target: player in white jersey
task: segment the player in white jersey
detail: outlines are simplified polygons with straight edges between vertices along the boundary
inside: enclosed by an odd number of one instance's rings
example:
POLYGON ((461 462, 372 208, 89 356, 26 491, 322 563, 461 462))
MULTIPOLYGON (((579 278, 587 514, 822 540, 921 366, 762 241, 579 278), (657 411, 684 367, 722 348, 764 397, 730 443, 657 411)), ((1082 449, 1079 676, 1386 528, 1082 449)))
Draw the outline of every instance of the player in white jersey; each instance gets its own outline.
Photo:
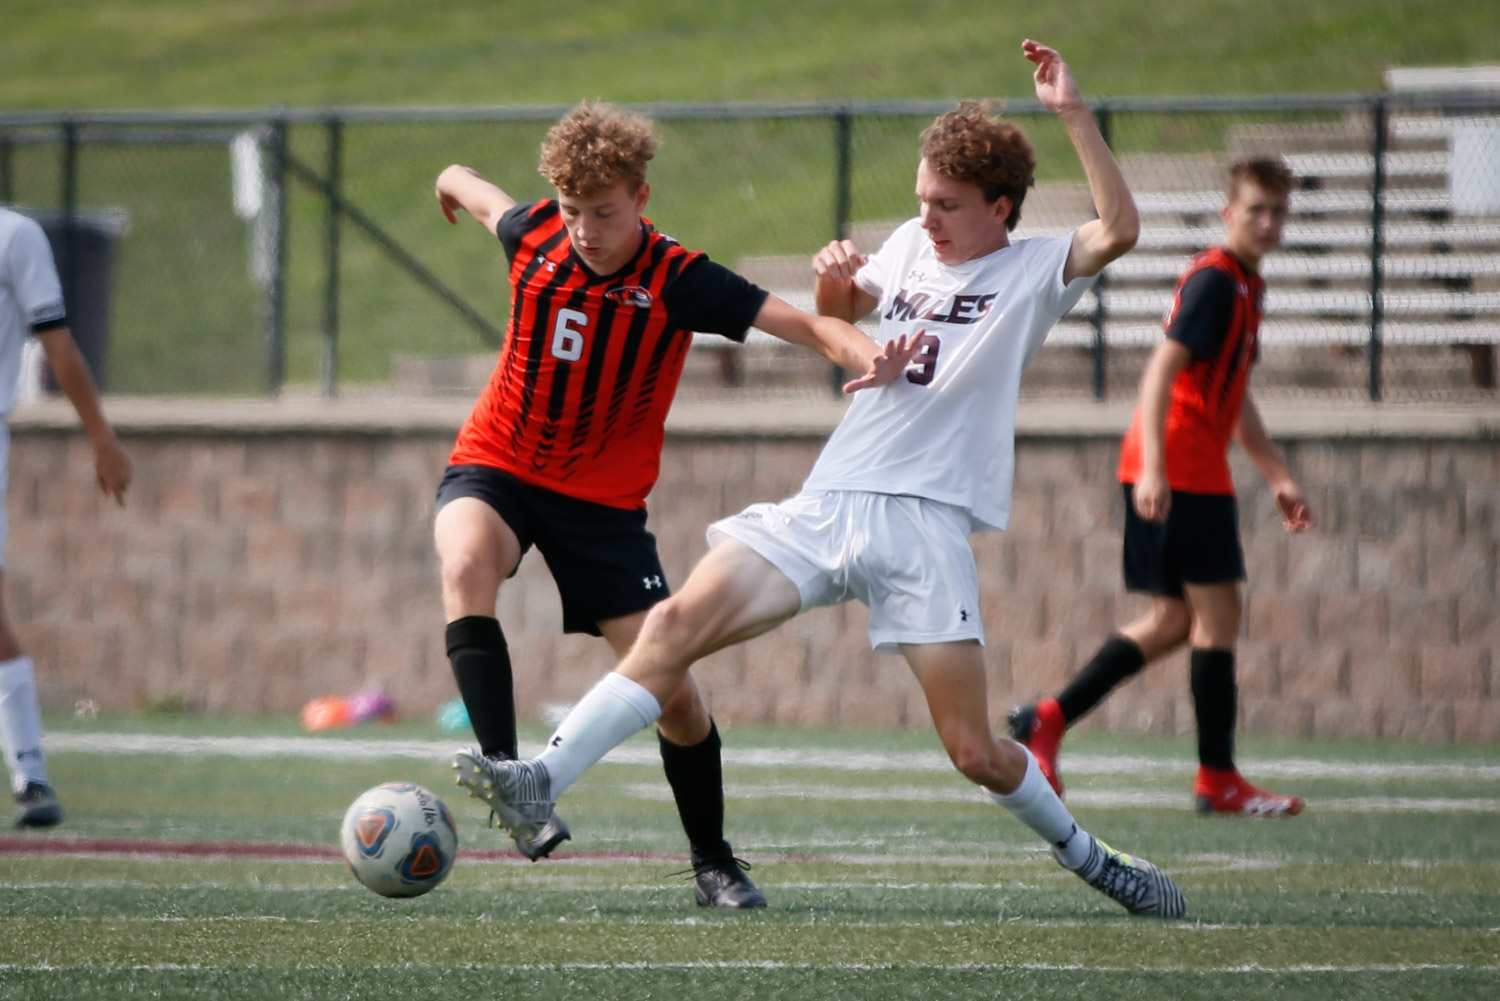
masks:
MULTIPOLYGON (((0 582, 3 586, 4 546, 8 526, 4 504, 10 433, 3 421, 15 404, 23 343, 28 336, 37 336, 57 384, 72 403, 94 448, 96 479, 101 490, 122 503, 131 478, 131 464, 102 411, 95 383, 68 327, 63 296, 50 246, 40 225, 28 217, 0 207, 0 582)), ((60 823, 63 813, 47 777, 32 660, 23 653, 9 620, 0 589, 0 737, 17 802, 16 825, 43 827, 60 823)))
POLYGON ((916 187, 921 215, 901 227, 868 261, 848 240, 832 243, 814 257, 818 312, 853 320, 879 309, 880 338, 913 337, 918 351, 906 379, 855 398, 798 495, 778 504, 759 504, 709 527, 710 548, 678 594, 654 607, 630 653, 576 705, 538 758, 459 776, 479 790, 510 830, 529 836, 549 816, 556 797, 614 746, 652 721, 697 658, 769 630, 803 610, 857 598, 870 606, 869 638, 877 651, 903 654, 922 686, 937 730, 954 766, 1048 843, 1059 862, 1136 914, 1178 918, 1186 909, 1171 878, 1152 864, 1114 850, 1078 827, 1023 745, 996 736, 989 725, 976 566, 967 537, 974 531, 1003 529, 1008 516, 1017 394, 1022 372, 1048 332, 1106 264, 1133 247, 1140 227, 1133 199, 1065 63, 1054 50, 1027 40, 1022 53, 1033 62, 1037 97, 1064 124, 1082 163, 1098 215, 1067 238, 1009 240, 1036 166, 1030 145, 1019 129, 967 101, 924 131, 916 187))

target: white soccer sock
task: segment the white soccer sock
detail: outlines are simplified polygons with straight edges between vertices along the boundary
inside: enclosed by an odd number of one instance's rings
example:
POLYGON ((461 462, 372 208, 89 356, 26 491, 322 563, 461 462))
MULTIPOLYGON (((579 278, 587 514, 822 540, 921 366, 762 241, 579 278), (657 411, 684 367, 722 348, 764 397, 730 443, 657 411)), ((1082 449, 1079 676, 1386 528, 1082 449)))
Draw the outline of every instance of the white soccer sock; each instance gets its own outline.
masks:
POLYGON ((35 685, 33 663, 29 657, 21 656, 0 663, 0 741, 3 745, 5 763, 10 773, 14 791, 20 792, 29 781, 46 782, 45 756, 42 745, 42 727, 35 685))
POLYGON ((1091 839, 1076 823, 1071 814, 1044 777, 1032 753, 1022 745, 1017 745, 1026 754, 1027 766, 1021 782, 1012 793, 1004 795, 985 789, 986 795, 1042 837, 1053 847, 1055 855, 1064 866, 1075 870, 1084 865, 1090 855, 1091 839))
POLYGON ((551 776, 551 795, 555 799, 590 767, 616 746, 657 719, 662 710, 655 697, 643 686, 617 672, 612 672, 604 677, 575 705, 550 738, 546 748, 538 758, 551 776))

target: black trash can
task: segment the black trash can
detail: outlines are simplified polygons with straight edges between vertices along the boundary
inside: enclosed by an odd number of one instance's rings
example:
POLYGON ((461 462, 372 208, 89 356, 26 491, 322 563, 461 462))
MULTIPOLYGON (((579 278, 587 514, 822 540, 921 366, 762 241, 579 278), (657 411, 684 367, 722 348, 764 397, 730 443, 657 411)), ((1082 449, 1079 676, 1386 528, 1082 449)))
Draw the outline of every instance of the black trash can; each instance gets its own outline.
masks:
MULTIPOLYGON (((27 211, 42 227, 51 245, 63 291, 71 333, 101 390, 108 387, 108 356, 109 352, 112 272, 116 245, 127 228, 126 217, 119 211, 81 211, 72 215, 70 226, 61 213, 27 211)), ((45 374, 45 387, 50 394, 60 391, 49 369, 45 374)))

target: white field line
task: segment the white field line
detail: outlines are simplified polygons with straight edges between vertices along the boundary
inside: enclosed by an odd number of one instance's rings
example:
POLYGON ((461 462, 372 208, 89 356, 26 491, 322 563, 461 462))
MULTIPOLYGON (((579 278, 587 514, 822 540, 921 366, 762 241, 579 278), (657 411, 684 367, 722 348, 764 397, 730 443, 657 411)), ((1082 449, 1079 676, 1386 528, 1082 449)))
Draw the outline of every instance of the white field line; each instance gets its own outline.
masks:
MULTIPOLYGON (((989 803, 974 787, 936 788, 909 786, 853 787, 803 783, 748 783, 730 782, 726 789, 735 800, 798 799, 822 801, 864 801, 946 803, 989 803)), ((1320 798, 1308 806, 1318 812, 1359 813, 1452 812, 1500 813, 1500 799, 1385 797, 1320 798)), ((1068 805, 1101 808, 1177 808, 1191 803, 1187 792, 1152 791, 1133 789, 1113 790, 1078 790, 1068 793, 1068 805)), ((670 789, 661 784, 635 783, 622 787, 634 798, 650 800, 671 800, 670 789)))
MULTIPOLYGON (((239 890, 255 892, 328 892, 360 894, 364 889, 354 884, 326 884, 264 881, 244 882, 209 881, 171 885, 147 879, 107 878, 59 881, 46 879, 0 882, 0 890, 38 890, 115 889, 239 890)), ((1010 878, 988 882, 960 881, 902 881, 865 876, 830 880, 761 880, 765 885, 785 889, 833 890, 842 889, 877 889, 890 891, 1011 890, 1035 884, 1010 878)), ((885 869, 895 866, 920 865, 971 868, 1026 865, 1046 855, 1043 849, 1003 852, 1007 859, 922 855, 903 856, 831 855, 818 862, 885 869)), ((550 860, 547 871, 538 873, 525 866, 520 869, 528 886, 551 891, 598 887, 597 879, 578 870, 607 866, 618 870, 621 859, 601 860, 574 857, 550 860)), ((1192 854, 1172 867, 1175 875, 1235 872, 1272 872, 1314 862, 1311 858, 1304 859, 1192 854)), ((1415 887, 1389 888, 1347 887, 1338 891, 1345 896, 1441 896, 1448 891, 1415 887)), ((611 887, 611 891, 655 893, 675 891, 681 887, 673 881, 645 883, 629 883, 611 887)), ((1374 863, 1407 868, 1430 868, 1429 861, 1396 859, 1374 863)), ((1054 872, 1026 872, 1028 880, 1066 879, 1071 875, 1060 868, 1054 872)), ((787 864, 785 857, 761 855, 757 862, 787 864)), ((489 892, 488 886, 455 887, 457 892, 489 892)), ((119 856, 80 853, 69 857, 114 858, 119 856)), ((304 864, 329 865, 328 860, 297 860, 304 864)), ((976 841, 971 847, 983 850, 986 846, 976 841)), ((641 862, 656 869, 661 863, 641 862)))
MULTIPOLYGON (((49 732, 44 739, 47 752, 148 753, 206 756, 263 757, 291 756, 341 760, 367 760, 375 757, 446 760, 463 741, 424 741, 339 737, 178 737, 142 734, 49 732)), ((1240 765, 1256 777, 1363 779, 1453 779, 1500 781, 1500 764, 1473 762, 1355 762, 1289 758, 1245 758, 1240 765)), ((857 772, 904 771, 952 773, 952 766, 941 754, 928 751, 913 753, 857 751, 817 747, 738 749, 726 747, 722 754, 726 765, 742 768, 817 768, 857 772)), ((1079 754, 1064 757, 1064 770, 1071 775, 1189 774, 1193 764, 1185 758, 1079 754)), ((615 748, 604 761, 638 765, 659 765, 659 753, 654 743, 634 742, 615 748)), ((522 747, 523 754, 540 753, 541 743, 522 747)))
MULTIPOLYGON (((898 972, 920 970, 940 972, 986 971, 1087 972, 1133 975, 1183 974, 1188 975, 1247 974, 1275 975, 1324 973, 1345 974, 1396 974, 1438 972, 1500 972, 1500 965, 1418 963, 1346 964, 1292 964, 1281 966, 1258 964, 1186 966, 1181 965, 1105 966, 1091 964, 1005 963, 831 963, 823 964, 770 961, 715 962, 493 964, 395 964, 361 963, 360 970, 445 971, 456 969, 549 973, 563 971, 613 970, 833 970, 898 972)), ((147 972, 214 971, 238 968, 240 964, 112 963, 95 962, 80 964, 32 964, 0 963, 0 972, 129 971, 147 972)), ((346 970, 342 965, 297 965, 297 971, 346 970)))
MULTIPOLYGON (((198 925, 277 924, 313 927, 348 925, 348 918, 299 918, 280 915, 246 915, 189 916, 147 915, 103 917, 75 916, 48 919, 79 927, 99 925, 133 926, 194 924, 198 925)), ((995 918, 981 921, 908 919, 883 921, 869 920, 838 922, 837 927, 850 930, 921 929, 984 926, 1061 930, 1098 928, 1098 918, 1046 919, 1005 915, 1003 905, 998 907, 995 918)), ((1262 921, 1216 922, 1187 920, 1158 925, 1160 933, 1179 936, 1266 930, 1270 927, 1262 921)), ((637 917, 623 923, 635 928, 722 926, 715 918, 695 917, 654 919, 637 917)), ((572 965, 561 963, 535 967, 524 964, 515 966, 466 964, 457 968, 550 969, 572 965)), ((483 915, 462 919, 473 924, 511 924, 517 919, 501 916, 483 915)), ((638 968, 647 964, 604 963, 580 964, 578 968, 638 968)), ((595 924, 594 918, 573 919, 565 916, 555 919, 555 924, 595 924)), ((666 968, 716 964, 689 962, 682 964, 649 964, 666 968)), ((401 919, 407 922, 445 921, 453 919, 416 917, 401 919)), ((1036 886, 1016 885, 998 889, 1009 890, 1036 890, 1036 886)), ((1493 936, 1500 932, 1500 928, 1470 929, 1493 936)), ((1454 969, 1486 969, 1490 966, 1454 965, 1454 969)), ((1167 970, 1190 970, 1196 967, 1162 967, 1167 970)), ((783 968, 799 968, 797 964, 776 963, 783 968)), ((828 924, 814 919, 806 926, 828 924)), ((1129 967, 1137 972, 1151 967, 1129 967)), ((917 968, 940 968, 913 964, 917 968)), ((844 969, 846 964, 829 964, 844 969)), ((887 968, 852 966, 846 968, 887 968)), ((1257 967, 1231 967, 1235 970, 1257 967)), ((821 968, 808 963, 806 968, 821 968)), ((786 925, 795 929, 804 925, 786 925)), ((23 919, 6 919, 13 923, 23 919)))

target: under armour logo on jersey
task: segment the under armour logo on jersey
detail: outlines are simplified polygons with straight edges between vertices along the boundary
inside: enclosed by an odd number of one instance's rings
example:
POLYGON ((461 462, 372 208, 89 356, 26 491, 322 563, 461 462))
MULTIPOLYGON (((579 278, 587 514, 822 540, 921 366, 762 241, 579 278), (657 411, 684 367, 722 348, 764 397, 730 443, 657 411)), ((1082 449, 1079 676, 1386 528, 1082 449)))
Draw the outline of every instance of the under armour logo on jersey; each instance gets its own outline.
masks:
POLYGON ((658 575, 643 577, 643 587, 648 590, 664 588, 664 583, 662 577, 658 575))
POLYGON ((549 260, 545 260, 544 265, 545 269, 550 272, 555 272, 557 268, 556 262, 549 260))
POLYGON ((961 622, 967 622, 969 614, 966 609, 960 608, 959 613, 960 618, 961 622))
POLYGON ((621 286, 608 290, 605 294, 606 298, 617 303, 638 308, 649 308, 653 301, 652 295, 648 289, 638 286, 621 286))

